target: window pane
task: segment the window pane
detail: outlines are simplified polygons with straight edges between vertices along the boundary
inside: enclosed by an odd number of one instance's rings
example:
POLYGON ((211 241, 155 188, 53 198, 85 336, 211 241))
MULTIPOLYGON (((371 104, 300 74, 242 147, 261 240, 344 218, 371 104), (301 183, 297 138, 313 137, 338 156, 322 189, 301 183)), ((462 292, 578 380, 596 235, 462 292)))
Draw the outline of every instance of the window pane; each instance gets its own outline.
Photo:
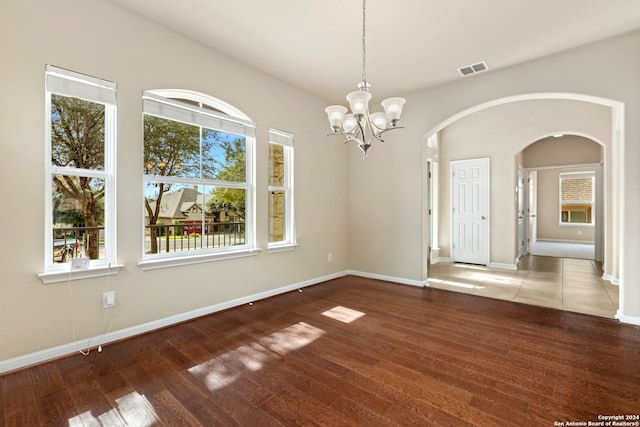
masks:
POLYGON ((146 183, 145 196, 145 254, 192 251, 245 244, 244 224, 245 212, 245 190, 163 183, 146 183))
POLYGON ((285 239, 285 193, 282 191, 269 191, 269 243, 284 241, 285 239))
POLYGON ((200 127, 144 114, 144 170, 146 174, 158 176, 176 176, 192 178, 200 178, 200 127))
POLYGON ((285 172, 284 163, 284 149, 283 145, 270 143, 269 166, 269 186, 284 187, 284 176, 285 172))
POLYGON ((564 202, 591 202, 593 199, 592 182, 593 182, 592 178, 561 178, 561 200, 564 202))
POLYGON ((246 193, 246 189, 238 189, 217 187, 210 191, 207 206, 214 220, 208 224, 207 244, 211 247, 223 247, 239 245, 244 245, 246 242, 245 225, 246 213, 245 207, 246 193))
POLYGON ((212 190, 208 204, 212 211, 216 220, 220 222, 245 222, 245 198, 246 191, 243 189, 239 189, 218 187, 212 190))
POLYGON ((202 249, 202 231, 203 221, 207 218, 206 205, 203 201, 203 187, 163 182, 151 183, 147 182, 145 188, 145 253, 179 252, 202 249))
POLYGON ((561 221, 564 223, 592 223, 592 204, 563 204, 561 207, 561 221))
POLYGON ((561 174, 560 183, 560 188, 561 192, 560 197, 561 223, 573 223, 592 224, 592 214, 594 194, 593 185, 595 179, 591 176, 571 176, 571 174, 561 174))
POLYGON ((587 223, 587 211, 570 211, 570 222, 573 223, 587 223))
MULTIPOLYGON (((145 254, 158 254, 184 251, 183 256, 197 255, 188 252, 222 248, 237 245, 246 245, 245 227, 246 215, 253 212, 245 206, 250 185, 247 181, 247 148, 253 146, 253 138, 243 136, 247 126, 225 119, 223 115, 209 115, 169 101, 171 109, 162 109, 162 103, 153 100, 163 97, 150 91, 143 103, 145 118, 144 158, 145 186, 145 254)), ((212 100, 212 105, 206 105, 205 96, 197 96, 198 100, 185 102, 199 109, 218 111, 217 103, 212 100)), ((170 98, 185 100, 175 91, 176 97, 170 98)), ((185 98, 191 99, 191 95, 185 94, 185 98)))
POLYGON ((71 167, 82 169, 104 170, 105 138, 105 106, 100 104, 75 98, 51 94, 51 140, 52 166, 71 167))
POLYGON ((53 262, 67 262, 73 257, 87 257, 91 259, 105 259, 104 242, 104 202, 105 180, 101 179, 63 175, 53 176, 52 200, 53 212, 53 262))
POLYGON ((208 179, 214 179, 233 182, 245 182, 246 178, 246 170, 245 166, 246 156, 246 144, 245 137, 204 128, 202 130, 202 148, 203 178, 208 179))

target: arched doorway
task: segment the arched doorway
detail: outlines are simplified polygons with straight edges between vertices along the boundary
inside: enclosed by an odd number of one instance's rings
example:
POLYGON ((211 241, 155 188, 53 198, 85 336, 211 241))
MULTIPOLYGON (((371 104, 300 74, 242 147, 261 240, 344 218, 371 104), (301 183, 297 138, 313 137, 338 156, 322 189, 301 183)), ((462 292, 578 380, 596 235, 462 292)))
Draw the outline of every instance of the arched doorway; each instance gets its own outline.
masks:
POLYGON ((566 133, 557 133, 533 142, 516 155, 515 160, 518 171, 518 231, 517 236, 518 256, 533 255, 585 259, 603 262, 603 215, 604 201, 603 186, 604 144, 586 136, 566 133))
MULTIPOLYGON (((604 210, 602 214, 603 236, 603 277, 615 284, 619 273, 619 256, 623 238, 620 233, 621 209, 619 195, 623 176, 621 155, 624 142, 621 131, 623 124, 623 105, 615 101, 574 94, 546 94, 542 93, 510 97, 485 103, 463 111, 446 120, 425 134, 425 193, 426 206, 440 205, 436 216, 425 210, 423 217, 428 223, 422 230, 437 230, 425 237, 424 255, 433 264, 450 261, 447 237, 450 233, 450 224, 447 219, 449 206, 449 180, 448 161, 458 158, 492 157, 492 165, 500 166, 491 172, 492 186, 491 203, 492 221, 490 267, 505 270, 517 270, 517 170, 512 159, 533 141, 561 132, 590 136, 603 144, 603 178, 604 210), (437 175, 429 177, 427 168, 433 169, 434 163, 441 172, 437 175), (427 189, 437 187, 440 194, 434 201, 433 193, 427 189), (438 241, 433 241, 431 236, 438 236, 438 241), (434 139, 438 142, 434 150, 434 139)), ((427 269, 426 280, 431 276, 428 271, 433 269, 431 264, 427 269)), ((473 281, 466 289, 473 289, 477 284, 473 281)))

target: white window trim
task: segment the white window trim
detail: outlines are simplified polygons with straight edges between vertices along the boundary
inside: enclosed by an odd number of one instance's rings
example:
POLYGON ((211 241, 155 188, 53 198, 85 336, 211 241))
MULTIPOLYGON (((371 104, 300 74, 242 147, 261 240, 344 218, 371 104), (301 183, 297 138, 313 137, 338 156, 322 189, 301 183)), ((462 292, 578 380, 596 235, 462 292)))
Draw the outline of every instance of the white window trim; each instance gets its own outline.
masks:
POLYGON ((248 249, 232 250, 226 250, 215 253, 211 250, 206 252, 200 251, 189 256, 176 256, 172 254, 158 254, 157 258, 139 261, 138 265, 142 271, 157 269, 174 267, 208 262, 225 260, 253 256, 257 255, 261 250, 253 247, 248 249))
POLYGON ((285 198, 285 222, 284 226, 285 240, 276 242, 268 242, 267 249, 267 253, 273 253, 294 250, 297 245, 295 229, 294 188, 294 151, 293 153, 294 141, 293 134, 279 129, 269 128, 269 143, 283 146, 284 162, 284 186, 268 186, 268 192, 279 191, 284 192, 285 198))
POLYGON ((212 186, 222 186, 229 188, 246 189, 245 211, 245 245, 211 248, 179 253, 144 254, 145 223, 142 218, 142 259, 137 263, 141 270, 164 268, 257 255, 260 250, 256 248, 255 227, 255 124, 249 117, 236 108, 218 99, 194 92, 172 89, 143 91, 143 113, 211 129, 245 136, 245 157, 246 181, 242 183, 214 180, 204 180, 163 176, 144 175, 142 193, 144 198, 144 188, 147 182, 165 182, 212 186), (183 103, 166 97, 187 99, 203 103, 226 114, 217 114, 212 111, 183 103))
POLYGON ((112 264, 105 266, 98 266, 92 267, 88 270, 63 271, 38 274, 38 276, 44 284, 48 284, 64 282, 75 280, 115 275, 119 273, 120 269, 124 268, 124 265, 118 264, 112 264))
POLYGON ((116 117, 116 83, 85 75, 46 64, 45 73, 45 185, 45 249, 44 260, 45 272, 37 275, 45 284, 73 280, 117 274, 122 266, 115 263, 116 256, 115 201, 116 117), (52 176, 61 174, 75 176, 86 176, 105 180, 105 260, 90 260, 87 269, 72 271, 71 263, 53 263, 53 239, 52 226, 53 216, 52 193, 52 176), (105 159, 104 170, 86 170, 53 166, 51 160, 51 94, 78 98, 105 105, 105 159))

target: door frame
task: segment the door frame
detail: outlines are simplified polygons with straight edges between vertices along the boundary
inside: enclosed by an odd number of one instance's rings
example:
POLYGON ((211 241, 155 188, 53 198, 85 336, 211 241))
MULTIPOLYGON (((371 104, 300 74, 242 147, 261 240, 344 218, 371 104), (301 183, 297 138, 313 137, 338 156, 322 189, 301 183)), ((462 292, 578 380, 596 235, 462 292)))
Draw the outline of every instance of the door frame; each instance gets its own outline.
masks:
POLYGON ((532 245, 536 242, 537 238, 537 170, 527 169, 527 173, 528 183, 527 188, 528 206, 527 210, 528 246, 528 252, 531 253, 532 249, 532 245))
POLYGON ((530 240, 528 231, 529 225, 528 210, 529 191, 528 178, 528 174, 525 168, 518 162, 517 167, 518 170, 517 175, 516 192, 517 190, 516 227, 516 265, 518 261, 529 253, 529 248, 528 241, 530 240))

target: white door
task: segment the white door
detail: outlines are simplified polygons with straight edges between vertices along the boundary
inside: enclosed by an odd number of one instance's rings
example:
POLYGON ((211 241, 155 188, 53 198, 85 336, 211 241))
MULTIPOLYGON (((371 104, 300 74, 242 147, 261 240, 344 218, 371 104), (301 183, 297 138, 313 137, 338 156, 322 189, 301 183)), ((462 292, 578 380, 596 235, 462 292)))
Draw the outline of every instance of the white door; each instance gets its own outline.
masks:
POLYGON ((489 261, 489 158, 454 161, 451 162, 452 178, 452 257, 454 262, 461 262, 488 265, 489 261))

